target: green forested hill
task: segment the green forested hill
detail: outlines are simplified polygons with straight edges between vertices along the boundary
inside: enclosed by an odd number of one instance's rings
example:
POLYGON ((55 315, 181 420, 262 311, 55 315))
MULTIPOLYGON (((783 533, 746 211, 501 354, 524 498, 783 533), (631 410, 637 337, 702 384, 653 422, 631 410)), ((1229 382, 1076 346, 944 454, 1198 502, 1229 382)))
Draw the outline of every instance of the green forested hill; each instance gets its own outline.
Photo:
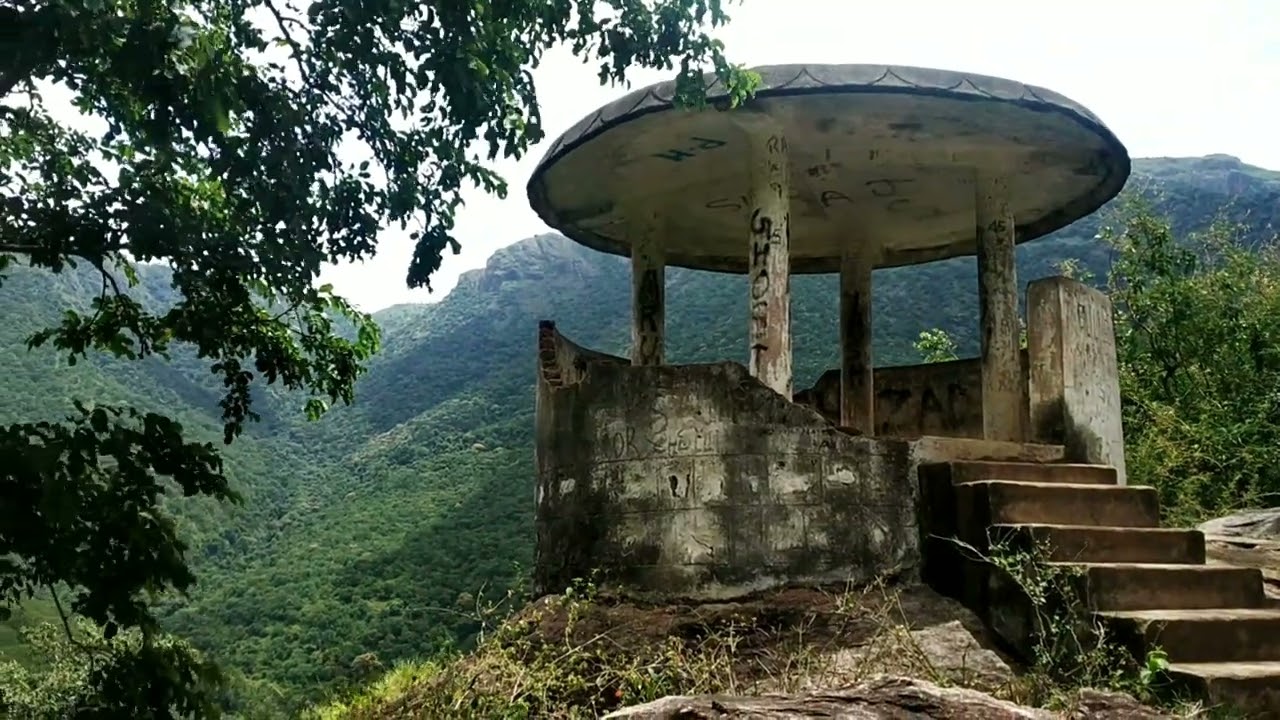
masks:
MULTIPOLYGON (((437 305, 392 307, 378 314, 386 343, 358 388, 356 406, 337 409, 319 423, 303 422, 300 399, 265 397, 263 422, 227 451, 234 481, 247 498, 242 508, 177 507, 191 539, 201 585, 189 603, 172 603, 165 613, 169 626, 254 678, 273 683, 289 699, 315 694, 357 674, 352 660, 371 651, 383 662, 428 653, 441 639, 470 632, 462 595, 505 585, 513 576, 513 564, 531 561, 533 492, 532 446, 534 343, 537 321, 552 318, 569 338, 589 347, 625 355, 628 338, 628 261, 590 251, 555 235, 541 235, 502 249, 437 305)), ((53 278, 15 271, 0 287, 0 301, 9 320, 0 329, 0 422, 46 416, 67 410, 69 397, 123 400, 177 414, 189 428, 217 439, 217 389, 194 358, 178 356, 172 364, 103 362, 66 369, 50 353, 25 351, 24 336, 53 320, 66 303, 83 302, 95 289, 84 274, 53 278)), ((1181 230, 1205 225, 1220 208, 1262 237, 1280 226, 1280 174, 1243 165, 1231 157, 1137 160, 1129 189, 1150 194, 1181 230)), ((976 353, 976 272, 973 257, 876 272, 874 307, 877 364, 917 362, 911 343, 922 330, 940 326, 961 340, 961 355, 976 353)), ((668 332, 672 362, 746 358, 746 279, 672 268, 668 273, 668 332)), ((793 311, 798 389, 835 363, 837 295, 834 276, 795 278, 793 311)), ((1107 249, 1094 239, 1100 220, 1098 216, 1018 249, 1020 283, 1053 273, 1056 262, 1073 257, 1101 277, 1107 265, 1107 249)), ((168 287, 161 271, 147 272, 142 289, 162 304, 168 287)))

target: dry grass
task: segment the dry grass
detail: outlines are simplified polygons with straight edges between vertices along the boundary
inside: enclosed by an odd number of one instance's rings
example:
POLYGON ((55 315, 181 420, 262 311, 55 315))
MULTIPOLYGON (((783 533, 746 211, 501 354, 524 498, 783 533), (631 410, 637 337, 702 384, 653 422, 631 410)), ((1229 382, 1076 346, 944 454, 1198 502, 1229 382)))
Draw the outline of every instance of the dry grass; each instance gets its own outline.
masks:
MULTIPOLYGON (((1008 695, 1008 674, 968 666, 963 651, 941 663, 921 645, 921 630, 950 623, 957 634, 985 638, 985 629, 959 605, 918 586, 891 589, 883 582, 866 587, 842 590, 788 589, 733 603, 649 606, 592 595, 585 587, 534 603, 504 620, 468 655, 398 667, 364 693, 312 713, 321 720, 390 720, 394 718, 594 718, 615 708, 675 694, 789 692, 854 684, 878 674, 902 675, 1008 695)), ((974 650, 995 658, 993 651, 973 643, 974 650)))
MULTIPOLYGON (((672 695, 790 693, 852 686, 877 675, 907 676, 945 686, 973 688, 1013 702, 1061 710, 1064 717, 1081 717, 1083 686, 1147 694, 1128 676, 1102 665, 1113 649, 1099 648, 1097 658, 1083 658, 1083 664, 1100 672, 1080 674, 1080 665, 1056 676, 1054 667, 1009 668, 978 619, 958 604, 918 585, 894 586, 879 581, 866 587, 837 590, 789 589, 731 603, 684 605, 645 605, 596 595, 584 584, 560 596, 544 598, 506 616, 492 616, 491 630, 471 653, 399 666, 362 693, 308 713, 309 720, 392 720, 413 718, 574 720, 596 718, 615 709, 672 695)), ((1234 718, 1232 714, 1185 703, 1164 706, 1168 716, 1189 718, 1234 718)))

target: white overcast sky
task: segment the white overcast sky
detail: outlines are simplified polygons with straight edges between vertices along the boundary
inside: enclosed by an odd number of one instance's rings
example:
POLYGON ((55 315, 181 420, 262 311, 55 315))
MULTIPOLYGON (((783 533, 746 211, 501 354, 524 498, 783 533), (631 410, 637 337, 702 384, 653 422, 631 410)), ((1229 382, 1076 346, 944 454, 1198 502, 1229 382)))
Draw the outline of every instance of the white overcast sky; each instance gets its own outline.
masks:
MULTIPOLYGON (((1280 0, 1076 0, 1052 3, 1041 0, 900 0, 891 3, 854 0, 747 0, 728 6, 733 21, 718 32, 732 61, 753 65, 788 63, 870 63, 925 66, 993 75, 1050 88, 1087 106, 1107 123, 1135 157, 1231 154, 1252 165, 1280 169, 1280 0)), ((443 298, 464 271, 482 267, 495 250, 548 229, 528 207, 524 189, 530 172, 552 139, 589 112, 627 91, 598 85, 595 64, 585 65, 564 51, 551 54, 535 74, 547 139, 522 160, 498 165, 512 189, 505 202, 473 191, 455 226, 463 252, 445 257, 442 269, 433 277, 434 293, 407 290, 404 278, 412 248, 404 234, 387 232, 373 261, 331 269, 324 278, 367 312, 404 302, 434 302, 443 298)), ((666 74, 636 73, 633 88, 669 78, 666 74)))

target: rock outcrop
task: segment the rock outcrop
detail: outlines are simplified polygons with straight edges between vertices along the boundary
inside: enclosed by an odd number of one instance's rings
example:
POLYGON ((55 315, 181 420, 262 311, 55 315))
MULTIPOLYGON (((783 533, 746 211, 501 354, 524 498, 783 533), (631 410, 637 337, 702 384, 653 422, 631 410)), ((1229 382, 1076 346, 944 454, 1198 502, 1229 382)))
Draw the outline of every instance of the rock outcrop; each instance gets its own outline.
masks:
POLYGON ((1210 520, 1197 527, 1205 535, 1207 561, 1211 564, 1219 564, 1259 568, 1263 574, 1267 596, 1273 601, 1280 600, 1280 508, 1249 510, 1210 520))
POLYGON ((1025 707, 969 689, 946 688, 921 680, 880 675, 852 688, 791 695, 768 695, 753 697, 707 696, 691 697, 671 697, 619 710, 605 716, 605 720, 813 720, 819 718, 839 718, 843 720, 914 720, 928 718, 943 720, 1052 720, 1060 718, 1076 720, 1154 720, 1167 717, 1142 706, 1126 695, 1084 692, 1073 710, 1063 713, 1025 707))
POLYGON ((1197 527, 1207 536, 1228 537, 1243 537, 1264 540, 1280 540, 1280 508, 1270 508, 1245 511, 1207 521, 1197 527))

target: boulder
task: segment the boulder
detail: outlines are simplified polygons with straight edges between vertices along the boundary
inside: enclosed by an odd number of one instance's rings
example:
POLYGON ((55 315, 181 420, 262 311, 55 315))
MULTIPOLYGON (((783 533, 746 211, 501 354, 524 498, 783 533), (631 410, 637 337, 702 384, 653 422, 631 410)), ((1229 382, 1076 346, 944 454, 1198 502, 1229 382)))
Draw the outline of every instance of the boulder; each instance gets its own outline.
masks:
POLYGON ((1074 710, 1065 716, 1070 720, 1160 720, 1173 717, 1142 705, 1134 698, 1123 693, 1086 689, 1079 693, 1073 702, 1074 710))
POLYGON ((1273 600, 1280 600, 1280 508, 1245 511, 1207 521, 1197 528, 1205 534, 1207 563, 1214 564, 1259 568, 1263 574, 1267 596, 1273 600))
POLYGON ((1208 564, 1259 568, 1262 573, 1267 597, 1273 600, 1280 599, 1280 541, 1258 539, 1242 537, 1206 535, 1206 558, 1208 564))
POLYGON ((1280 540, 1280 508, 1270 508, 1244 511, 1204 522, 1197 527, 1207 536, 1232 537, 1244 537, 1261 540, 1280 540))

